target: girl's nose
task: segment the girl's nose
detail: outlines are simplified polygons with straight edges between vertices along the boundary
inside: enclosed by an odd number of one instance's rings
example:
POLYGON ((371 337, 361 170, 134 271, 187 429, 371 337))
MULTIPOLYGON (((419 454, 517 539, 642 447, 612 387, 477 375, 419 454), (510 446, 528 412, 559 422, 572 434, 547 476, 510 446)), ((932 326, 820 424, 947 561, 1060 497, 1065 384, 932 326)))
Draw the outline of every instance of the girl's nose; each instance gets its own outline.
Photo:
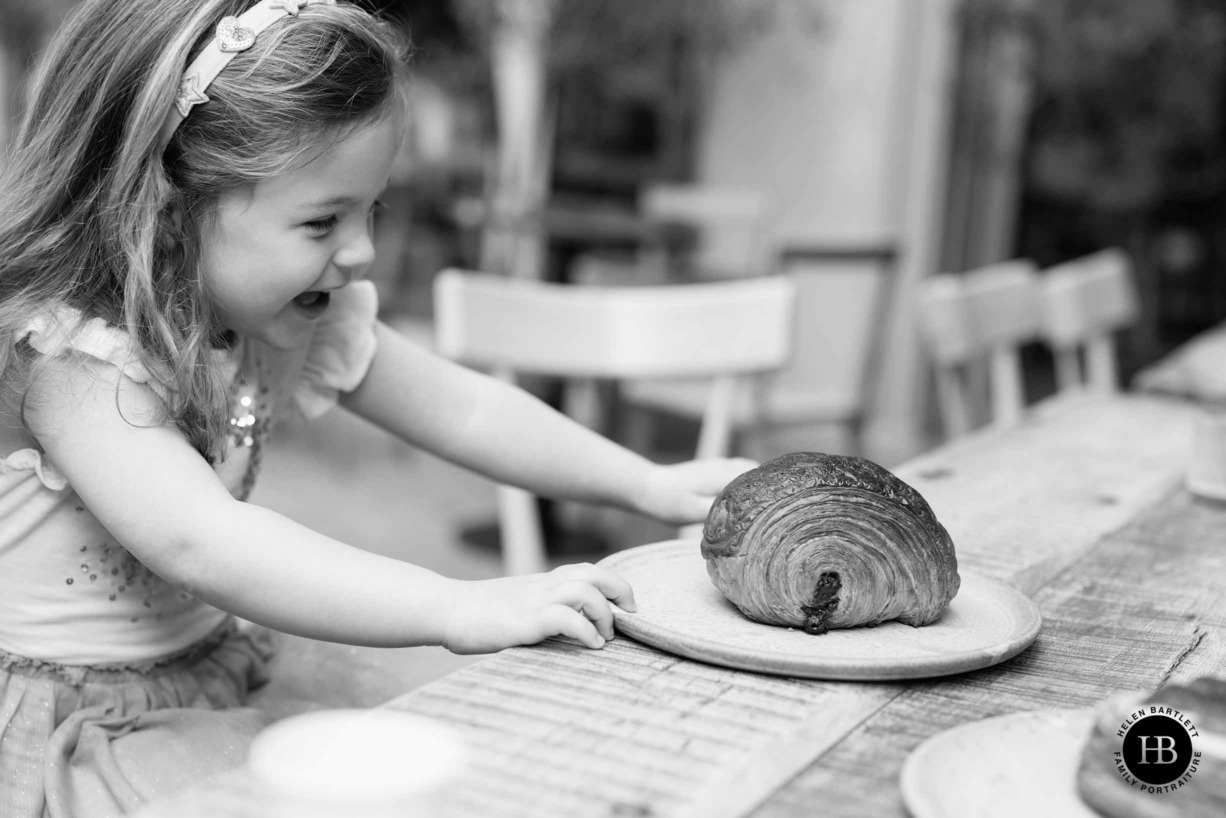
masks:
POLYGON ((352 277, 359 275, 375 261, 375 251, 372 230, 368 225, 366 229, 355 231, 352 237, 339 248, 333 258, 333 263, 352 277))

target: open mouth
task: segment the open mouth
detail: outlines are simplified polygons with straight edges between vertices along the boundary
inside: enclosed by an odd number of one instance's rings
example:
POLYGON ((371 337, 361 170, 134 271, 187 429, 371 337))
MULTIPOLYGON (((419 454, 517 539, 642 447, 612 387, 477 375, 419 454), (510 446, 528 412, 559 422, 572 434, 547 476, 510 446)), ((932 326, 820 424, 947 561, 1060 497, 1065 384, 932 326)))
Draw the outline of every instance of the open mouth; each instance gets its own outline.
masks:
POLYGON ((301 294, 293 299, 293 303, 301 309, 312 314, 317 314, 323 312, 328 306, 330 299, 330 293, 326 291, 309 291, 301 294))

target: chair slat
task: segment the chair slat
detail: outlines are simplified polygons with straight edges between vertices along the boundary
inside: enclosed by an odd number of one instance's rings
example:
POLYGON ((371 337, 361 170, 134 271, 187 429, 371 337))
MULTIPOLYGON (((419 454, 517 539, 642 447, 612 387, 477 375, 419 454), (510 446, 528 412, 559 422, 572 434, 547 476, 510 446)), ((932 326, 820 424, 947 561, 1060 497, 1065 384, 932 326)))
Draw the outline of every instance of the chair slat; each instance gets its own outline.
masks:
POLYGON ((1016 259, 957 274, 947 273, 933 275, 921 283, 918 296, 919 322, 934 366, 938 404, 946 434, 953 438, 973 429, 980 401, 975 388, 975 366, 987 365, 987 400, 993 425, 1013 425, 1021 419, 1026 402, 1020 348, 1037 337, 1040 330, 1038 281, 1034 264, 1028 260, 1016 259))
POLYGON ((1138 314, 1138 304, 1128 256, 1118 248, 1108 249, 1051 267, 1043 273, 1040 294, 1042 322, 1044 337, 1052 347, 1056 362, 1057 387, 1064 391, 1086 386, 1094 391, 1109 392, 1118 389, 1118 369, 1114 333, 1134 322, 1138 314))

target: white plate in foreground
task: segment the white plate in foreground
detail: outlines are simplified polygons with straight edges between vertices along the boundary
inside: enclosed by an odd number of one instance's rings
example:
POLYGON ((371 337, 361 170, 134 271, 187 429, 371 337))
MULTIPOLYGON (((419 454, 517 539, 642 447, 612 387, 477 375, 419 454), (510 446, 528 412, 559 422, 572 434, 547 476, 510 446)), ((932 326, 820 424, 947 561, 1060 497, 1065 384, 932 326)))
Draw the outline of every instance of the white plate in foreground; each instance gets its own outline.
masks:
POLYGON ((599 563, 623 576, 632 585, 639 610, 633 614, 614 608, 616 629, 630 637, 660 649, 692 659, 738 669, 790 676, 836 680, 901 680, 933 677, 979 669, 1010 659, 1031 644, 1039 632, 1042 617, 1031 599, 1009 585, 961 572, 961 589, 939 621, 918 629, 892 621, 874 627, 836 630, 817 636, 784 627, 762 624, 748 619, 710 582, 697 540, 676 540, 630 548, 607 557, 599 563))
POLYGON ((1101 818, 1077 795, 1076 778, 1082 747, 1093 725, 1093 709, 1021 712, 990 718, 954 727, 926 740, 910 753, 902 768, 900 784, 904 801, 913 818, 976 818, 987 814, 997 818, 1032 818, 1036 816, 1058 816, 1062 818, 1101 818))

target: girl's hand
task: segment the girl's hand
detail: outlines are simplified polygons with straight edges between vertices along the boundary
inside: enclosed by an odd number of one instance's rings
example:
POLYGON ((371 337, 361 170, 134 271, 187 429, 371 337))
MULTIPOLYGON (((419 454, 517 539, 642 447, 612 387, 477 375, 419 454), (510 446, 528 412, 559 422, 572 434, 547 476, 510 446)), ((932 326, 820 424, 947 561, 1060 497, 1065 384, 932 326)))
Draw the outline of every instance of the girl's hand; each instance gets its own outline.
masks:
POLYGON ((743 458, 711 458, 670 465, 654 465, 636 503, 637 510, 660 521, 682 525, 704 521, 717 494, 734 478, 758 465, 755 461, 743 458))
POLYGON ((562 566, 547 573, 482 581, 456 582, 456 592, 449 598, 450 610, 444 620, 443 646, 457 654, 491 653, 516 645, 533 644, 554 635, 567 636, 590 648, 598 649, 614 636, 610 599, 629 613, 636 610, 632 589, 626 581, 611 571, 587 563, 562 566))

